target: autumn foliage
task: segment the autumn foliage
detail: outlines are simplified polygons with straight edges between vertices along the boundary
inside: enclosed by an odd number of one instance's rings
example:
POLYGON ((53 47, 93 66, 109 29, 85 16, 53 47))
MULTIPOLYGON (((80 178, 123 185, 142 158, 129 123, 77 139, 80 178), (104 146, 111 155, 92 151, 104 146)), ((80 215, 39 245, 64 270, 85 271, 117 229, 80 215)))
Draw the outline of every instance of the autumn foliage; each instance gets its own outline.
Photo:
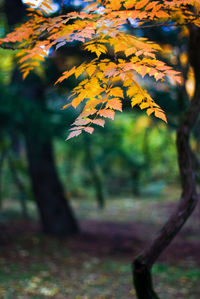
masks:
POLYGON ((81 104, 82 111, 73 124, 68 139, 78 135, 85 131, 92 134, 95 125, 104 126, 105 118, 114 119, 115 111, 122 111, 123 99, 130 99, 132 108, 137 105, 149 115, 153 114, 167 122, 164 112, 155 102, 147 91, 143 89, 140 83, 142 78, 148 75, 156 80, 167 81, 174 83, 181 83, 181 75, 156 57, 156 54, 162 50, 159 45, 147 39, 126 33, 125 26, 129 25, 136 29, 154 24, 168 26, 175 24, 182 25, 192 23, 200 27, 199 13, 200 5, 198 0, 175 0, 171 1, 131 0, 116 1, 116 0, 93 1, 79 13, 75 12, 56 16, 49 15, 53 10, 51 0, 43 0, 38 7, 31 1, 27 2, 29 19, 0 41, 1 45, 13 45, 21 50, 16 54, 24 78, 48 56, 49 50, 53 48, 56 50, 70 42, 77 41, 82 42, 84 50, 92 53, 92 58, 90 62, 86 62, 65 71, 55 84, 60 83, 73 75, 79 82, 72 92, 64 109, 70 106, 76 108, 81 104))

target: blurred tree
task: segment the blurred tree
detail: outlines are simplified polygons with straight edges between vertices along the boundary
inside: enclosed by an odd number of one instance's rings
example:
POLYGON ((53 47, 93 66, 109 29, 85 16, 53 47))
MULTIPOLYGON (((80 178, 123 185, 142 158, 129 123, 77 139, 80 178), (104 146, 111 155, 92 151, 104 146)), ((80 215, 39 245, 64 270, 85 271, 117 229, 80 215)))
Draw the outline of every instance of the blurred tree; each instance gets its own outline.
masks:
POLYGON ((4 140, 1 137, 0 139, 0 209, 2 209, 3 196, 2 193, 2 184, 3 170, 3 166, 6 156, 6 148, 4 140))
POLYGON ((189 33, 189 47, 188 54, 190 66, 193 68, 195 76, 195 92, 191 102, 188 103, 188 106, 180 122, 177 132, 177 145, 179 166, 182 186, 182 195, 178 206, 150 246, 145 249, 133 262, 133 269, 134 281, 137 293, 139 299, 158 299, 157 295, 153 290, 150 270, 152 266, 163 251, 170 243, 179 231, 194 210, 198 202, 198 196, 196 188, 195 171, 193 167, 193 154, 190 145, 190 136, 200 113, 200 59, 198 54, 198 50, 200 46, 200 30, 196 25, 191 24, 188 25, 189 33))
POLYGON ((96 164, 92 148, 92 145, 90 137, 90 136, 85 135, 87 136, 84 136, 86 154, 85 156, 85 160, 86 164, 90 170, 91 176, 95 190, 96 194, 96 198, 99 208, 102 209, 105 207, 105 200, 103 186, 101 177, 97 164, 96 164))
MULTIPOLYGON (((15 91, 13 96, 19 98, 26 103, 23 110, 20 114, 21 120, 20 126, 25 138, 30 177, 32 182, 34 197, 36 201, 42 225, 43 231, 46 233, 54 235, 70 235, 78 232, 78 226, 70 206, 66 198, 57 174, 53 154, 52 136, 47 126, 50 126, 48 114, 45 101, 45 87, 40 77, 35 74, 27 80, 26 88, 24 88, 20 72, 16 69, 13 74, 11 85, 11 90, 15 85, 15 91)), ((10 27, 22 20, 25 15, 25 10, 21 1, 7 0, 9 1, 5 1, 5 10, 7 17, 9 27, 10 27)), ((11 156, 9 159, 14 178, 22 193, 23 186, 18 177, 11 156)), ((26 209, 23 198, 23 203, 24 213, 26 209)))

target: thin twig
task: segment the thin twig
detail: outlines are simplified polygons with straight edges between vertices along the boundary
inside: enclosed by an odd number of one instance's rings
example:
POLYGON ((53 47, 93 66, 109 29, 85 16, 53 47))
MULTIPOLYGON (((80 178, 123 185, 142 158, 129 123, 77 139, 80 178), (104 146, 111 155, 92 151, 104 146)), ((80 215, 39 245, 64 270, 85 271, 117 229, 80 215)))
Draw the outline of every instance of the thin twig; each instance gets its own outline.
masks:
POLYGON ((63 12, 64 6, 64 0, 61 0, 60 7, 59 15, 60 13, 60 16, 63 12))
POLYGON ((165 23, 153 24, 141 26, 136 26, 132 25, 129 19, 127 19, 127 22, 132 29, 145 29, 157 27, 161 27, 163 26, 167 27, 171 27, 186 26, 192 23, 192 21, 179 24, 180 23, 170 23, 172 24, 165 23))

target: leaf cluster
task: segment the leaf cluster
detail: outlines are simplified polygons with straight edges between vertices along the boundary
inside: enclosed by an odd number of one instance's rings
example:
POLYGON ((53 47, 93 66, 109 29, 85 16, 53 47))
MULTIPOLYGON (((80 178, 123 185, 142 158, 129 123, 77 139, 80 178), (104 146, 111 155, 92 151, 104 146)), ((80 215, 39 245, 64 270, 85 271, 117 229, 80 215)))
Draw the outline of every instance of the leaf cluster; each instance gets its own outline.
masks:
MULTIPOLYGON (((48 13, 52 11, 52 4, 50 0, 43 0, 37 8, 28 8, 29 14, 29 20, 17 28, 0 41, 2 45, 10 43, 22 48, 17 54, 22 73, 24 78, 47 57, 52 47, 56 50, 70 42, 77 41, 81 42, 85 51, 91 52, 96 58, 65 71, 55 84, 60 83, 72 76, 81 80, 73 90, 68 102, 62 109, 72 106, 76 109, 80 104, 82 111, 72 126, 68 139, 78 135, 85 131, 91 134, 94 129, 94 125, 104 126, 105 118, 114 119, 115 111, 122 111, 124 99, 130 98, 132 107, 137 106, 145 110, 148 115, 153 114, 157 117, 167 122, 164 112, 154 101, 148 92, 142 88, 140 82, 146 75, 162 81, 170 79, 172 83, 181 83, 181 75, 156 57, 161 50, 159 45, 148 40, 134 35, 126 34, 125 25, 132 24, 138 28, 155 24, 176 25, 182 25, 192 23, 196 26, 200 26, 199 10, 200 6, 198 0, 174 0, 170 1, 132 0, 125 0, 119 1, 113 0, 93 1, 80 12, 72 12, 62 15, 51 17, 48 13)), ((32 0, 27 4, 33 6, 32 0)))

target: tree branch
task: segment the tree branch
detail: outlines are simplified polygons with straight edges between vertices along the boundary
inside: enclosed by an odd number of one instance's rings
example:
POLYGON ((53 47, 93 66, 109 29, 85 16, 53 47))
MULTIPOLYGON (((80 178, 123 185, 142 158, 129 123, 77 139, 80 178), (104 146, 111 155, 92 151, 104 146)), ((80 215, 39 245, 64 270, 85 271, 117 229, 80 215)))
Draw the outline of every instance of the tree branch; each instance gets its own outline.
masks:
POLYGON ((191 66, 194 68, 196 82, 195 94, 193 100, 191 101, 187 111, 179 126, 177 133, 177 142, 178 158, 180 173, 182 188, 182 195, 178 206, 174 212, 158 234, 154 241, 137 257, 133 260, 133 277, 137 295, 139 299, 159 299, 153 288, 151 273, 151 269, 156 260, 171 242, 187 220, 194 210, 198 202, 198 197, 196 185, 195 174, 193 166, 192 152, 190 147, 189 138, 192 130, 200 114, 200 58, 197 50, 200 46, 200 28, 189 26, 190 33, 189 52, 189 58, 191 66))
POLYGON ((60 9, 59 14, 60 16, 63 12, 64 8, 64 0, 60 0, 60 9))
POLYGON ((194 20, 195 20, 200 16, 196 16, 194 19, 189 21, 190 22, 180 23, 182 24, 178 23, 170 23, 170 24, 166 22, 156 24, 152 24, 141 26, 136 26, 132 25, 129 19, 127 19, 127 22, 129 26, 133 29, 145 29, 159 27, 165 26, 166 27, 175 27, 186 26, 192 24, 194 20))
POLYGON ((23 46, 17 46, 6 44, 0 44, 0 48, 4 49, 15 50, 19 50, 26 49, 30 46, 29 45, 23 46))

